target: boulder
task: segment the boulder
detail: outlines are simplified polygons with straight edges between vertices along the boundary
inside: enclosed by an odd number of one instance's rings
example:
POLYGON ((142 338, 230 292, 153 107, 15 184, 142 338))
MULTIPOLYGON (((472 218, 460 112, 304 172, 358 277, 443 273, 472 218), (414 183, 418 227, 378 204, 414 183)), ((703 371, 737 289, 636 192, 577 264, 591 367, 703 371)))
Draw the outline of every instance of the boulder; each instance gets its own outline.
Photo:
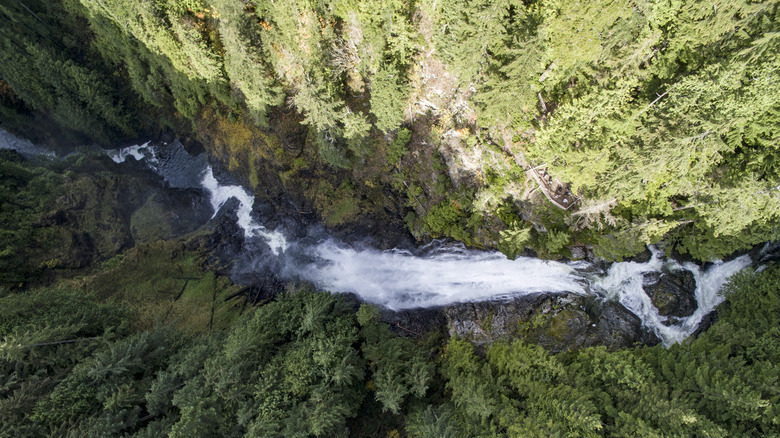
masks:
POLYGON ((695 330, 691 335, 694 338, 699 336, 702 334, 715 324, 718 320, 718 314, 715 309, 704 316, 697 326, 695 330))
POLYGON ((455 304, 444 309, 444 314, 447 319, 450 335, 465 338, 480 346, 502 339, 522 338, 528 342, 538 344, 553 352, 557 352, 600 345, 613 349, 626 347, 639 343, 653 345, 661 341, 641 324, 641 320, 618 302, 603 300, 596 297, 573 294, 533 294, 500 301, 455 304))
POLYGON ((653 257, 652 253, 649 249, 645 248, 642 252, 626 259, 626 261, 638 263, 646 263, 650 261, 653 257))
POLYGON ((776 241, 767 242, 763 244, 757 245, 748 253, 755 264, 767 264, 767 263, 780 261, 780 240, 774 240, 776 241))
POLYGON ((662 271, 645 275, 643 283, 643 289, 651 299, 654 305, 662 316, 679 318, 692 315, 698 306, 695 296, 696 284, 693 274, 686 270, 670 270, 665 267, 662 271))
POLYGON ((433 335, 446 337, 446 331, 447 321, 441 309, 431 308, 424 308, 420 309, 409 309, 396 312, 387 309, 383 309, 380 314, 381 321, 387 323, 395 334, 406 337, 419 338, 428 337, 433 335))
POLYGON ((518 297, 504 301, 494 301, 459 303, 445 307, 443 311, 446 318, 450 336, 457 336, 467 338, 478 345, 490 343, 515 332, 520 322, 528 321, 536 310, 549 300, 550 296, 542 294, 533 294, 518 297))
POLYGON ((232 198, 225 202, 215 216, 209 221, 207 225, 211 232, 206 234, 197 236, 188 242, 188 249, 200 252, 206 256, 202 267, 207 270, 214 270, 220 273, 229 273, 234 262, 242 252, 244 241, 244 232, 237 223, 237 210, 240 203, 237 199, 232 198))

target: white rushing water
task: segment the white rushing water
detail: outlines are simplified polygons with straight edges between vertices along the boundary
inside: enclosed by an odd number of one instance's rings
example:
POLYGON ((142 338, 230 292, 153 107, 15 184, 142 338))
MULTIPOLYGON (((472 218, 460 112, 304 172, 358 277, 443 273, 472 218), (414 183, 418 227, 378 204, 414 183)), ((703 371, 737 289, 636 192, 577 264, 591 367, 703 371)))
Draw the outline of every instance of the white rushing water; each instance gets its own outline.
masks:
POLYGON ((147 142, 141 145, 135 145, 119 149, 111 150, 107 151, 107 155, 116 163, 121 163, 125 162, 127 158, 132 157, 139 161, 147 159, 147 163, 154 164, 157 160, 154 153, 154 149, 150 147, 150 142, 147 142))
POLYGON ((277 256, 281 255, 287 248, 287 241, 282 233, 275 231, 269 231, 263 226, 257 223, 252 217, 252 210, 254 201, 254 197, 248 194, 241 186, 235 185, 222 186, 214 176, 212 168, 209 166, 203 173, 202 183, 203 187, 210 193, 210 200, 215 216, 219 210, 229 199, 234 198, 239 201, 239 206, 237 212, 238 224, 244 231, 246 238, 260 237, 265 240, 277 256))
POLYGON ((625 307, 640 318, 645 326, 654 331, 662 340, 665 346, 679 342, 694 332, 704 316, 710 312, 725 299, 719 292, 731 276, 750 265, 752 260, 746 255, 727 262, 718 261, 704 271, 692 263, 680 264, 672 259, 663 260, 661 251, 650 246, 653 257, 646 263, 627 262, 615 263, 611 266, 606 276, 593 281, 594 288, 609 298, 616 299, 625 307), (680 318, 673 324, 668 323, 667 317, 662 316, 642 287, 645 275, 661 271, 665 264, 669 271, 687 270, 692 273, 696 282, 695 298, 698 306, 692 315, 680 318))
POLYGON ((421 256, 398 250, 382 251, 370 249, 357 250, 327 239, 312 250, 320 262, 307 267, 300 272, 301 276, 327 290, 353 293, 368 301, 396 310, 409 308, 438 306, 461 302, 506 298, 519 295, 544 292, 557 293, 571 292, 581 294, 587 293, 582 280, 574 268, 562 263, 530 258, 507 259, 503 254, 497 252, 444 250, 421 256))
MULTIPOLYGON (((552 293, 599 294, 608 299, 616 299, 659 336, 665 345, 679 342, 695 331, 703 317, 724 300, 719 291, 731 276, 752 264, 749 256, 742 256, 728 262, 717 261, 704 271, 693 263, 680 264, 672 259, 664 259, 660 250, 650 247, 653 257, 646 263, 629 262, 613 263, 606 276, 600 277, 587 274, 589 266, 584 262, 564 263, 525 257, 510 260, 498 252, 467 250, 460 245, 448 246, 417 255, 401 250, 356 249, 331 239, 327 239, 305 250, 316 260, 312 263, 292 264, 291 275, 313 282, 325 291, 353 293, 365 300, 394 310, 440 306, 461 302, 503 299, 535 293, 552 293), (698 307, 691 316, 678 318, 672 323, 660 314, 642 287, 645 275, 661 271, 665 264, 668 271, 689 270, 696 280, 695 296, 698 307)), ((269 244, 277 256, 282 256, 288 245, 285 235, 277 231, 272 232, 257 224, 251 215, 253 199, 241 186, 221 186, 208 168, 202 184, 211 194, 211 202, 215 212, 232 196, 239 200, 238 223, 248 236, 260 236, 269 244)))
MULTIPOLYGON (((291 244, 282 232, 268 230, 252 216, 254 198, 240 185, 222 185, 204 160, 201 168, 196 164, 186 163, 190 171, 199 172, 200 186, 208 192, 214 216, 229 199, 234 198, 238 201, 237 221, 247 239, 261 238, 269 245, 275 257, 285 261, 283 276, 308 280, 327 291, 353 293, 366 301, 396 310, 447 305, 460 302, 503 299, 537 293, 560 293, 593 294, 616 300, 633 313, 667 345, 679 342, 695 331, 704 316, 725 299, 718 293, 729 278, 752 263, 748 255, 726 262, 717 261, 704 271, 692 263, 681 264, 671 259, 665 259, 660 251, 651 247, 652 257, 647 263, 629 262, 613 263, 605 275, 597 276, 588 262, 563 263, 524 257, 509 261, 502 253, 470 250, 456 244, 424 248, 416 255, 404 250, 355 249, 328 237, 302 248, 296 243, 296 252, 307 255, 302 261, 287 253, 291 244), (695 296, 698 307, 692 315, 671 321, 661 315, 642 286, 646 275, 661 272, 664 268, 669 272, 688 269, 696 280, 695 296)), ((111 152, 110 156, 118 163, 131 156, 139 160, 147 160, 151 167, 168 180, 167 169, 175 167, 158 158, 153 147, 148 143, 111 152)))

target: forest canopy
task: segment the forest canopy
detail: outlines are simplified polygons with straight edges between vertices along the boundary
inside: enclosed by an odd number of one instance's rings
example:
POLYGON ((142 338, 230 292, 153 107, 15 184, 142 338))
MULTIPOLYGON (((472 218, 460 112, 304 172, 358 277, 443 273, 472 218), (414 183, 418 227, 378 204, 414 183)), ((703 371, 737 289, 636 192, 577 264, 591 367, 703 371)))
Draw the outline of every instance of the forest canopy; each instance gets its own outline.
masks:
MULTIPOLYGON (((474 247, 498 248, 511 258, 533 251, 544 258, 599 256, 613 261, 633 256, 652 244, 704 261, 727 256, 780 236, 780 1, 484 0, 19 0, 0 4, 0 127, 42 143, 118 145, 168 134, 199 145, 258 197, 276 201, 302 217, 313 214, 330 229, 385 230, 404 226, 420 241, 449 236, 474 247)), ((386 436, 390 437, 601 436, 780 436, 780 267, 771 263, 736 275, 724 292, 727 298, 710 330, 669 348, 641 346, 616 350, 596 346, 554 354, 518 335, 480 346, 437 330, 421 333, 383 322, 381 309, 297 283, 257 306, 235 305, 241 291, 222 273, 208 270, 194 248, 211 238, 206 230, 188 242, 162 239, 165 223, 124 211, 155 212, 148 186, 120 172, 108 158, 75 154, 60 160, 27 160, 12 151, 0 152, 0 436, 221 436, 386 436)))
MULTIPOLYGON (((664 238, 678 250, 700 259, 719 257, 777 237, 780 214, 778 155, 779 3, 772 1, 614 1, 578 2, 501 0, 480 2, 452 0, 334 2, 206 0, 28 0, 0 6, 7 25, 0 32, 0 104, 7 129, 31 130, 25 117, 45 117, 85 138, 108 144, 166 126, 181 135, 196 134, 218 157, 220 150, 208 141, 216 126, 238 123, 253 136, 232 139, 227 161, 256 155, 274 163, 283 182, 308 169, 328 168, 352 182, 357 196, 372 200, 360 211, 380 211, 390 202, 405 204, 407 226, 417 236, 451 236, 478 246, 498 246, 511 255, 512 249, 529 245, 542 255, 563 256, 571 245, 594 244, 602 256, 618 260, 664 238), (303 124, 306 140, 318 152, 294 163, 295 154, 266 151, 283 123, 303 124), (568 192, 577 205, 560 214, 551 211, 526 171, 540 166, 568 192), (522 246, 498 234, 534 228, 522 246), (397 201, 378 199, 377 186, 393 187, 397 201), (412 141, 399 151, 396 139, 410 130, 412 141), (277 118, 288 108, 300 116, 290 123, 277 118)), ((233 165, 251 178, 253 157, 250 163, 233 165)), ((307 194, 324 217, 324 203, 307 194)))
POLYGON ((780 323, 780 269, 775 265, 759 273, 748 270, 738 275, 727 289, 730 304, 719 311, 719 321, 703 335, 667 349, 659 345, 609 352, 603 346, 554 355, 522 340, 499 342, 479 353, 468 341, 454 337, 444 344, 432 337, 401 337, 380 321, 377 308, 364 304, 357 310, 343 297, 302 289, 290 290, 271 303, 249 311, 228 328, 191 333, 155 323, 135 329, 137 315, 117 303, 102 303, 84 292, 59 288, 0 294, 0 418, 1 436, 183 436, 401 436, 421 437, 504 436, 770 436, 779 432, 780 404, 778 330, 780 323))

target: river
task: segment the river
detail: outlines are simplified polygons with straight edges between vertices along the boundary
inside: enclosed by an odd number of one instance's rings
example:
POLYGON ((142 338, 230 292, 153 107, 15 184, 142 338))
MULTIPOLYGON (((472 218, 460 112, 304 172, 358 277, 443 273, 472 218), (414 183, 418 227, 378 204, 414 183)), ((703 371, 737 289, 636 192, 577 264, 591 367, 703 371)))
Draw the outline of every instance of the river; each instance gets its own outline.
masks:
POLYGON ((350 246, 322 232, 316 237, 299 241, 291 240, 282 229, 271 230, 261 224, 254 213, 254 197, 239 185, 220 183, 203 156, 192 157, 178 144, 153 146, 149 143, 108 152, 114 161, 121 162, 130 157, 144 161, 171 184, 177 186, 200 186, 209 194, 214 216, 231 197, 238 200, 236 217, 245 239, 242 269, 251 270, 253 266, 267 266, 271 257, 281 279, 306 279, 326 291, 352 293, 364 300, 394 310, 442 306, 462 302, 506 299, 515 296, 540 293, 570 293, 597 296, 606 300, 616 300, 640 318, 644 326, 655 332, 666 346, 681 341, 695 331, 702 319, 725 299, 719 292, 732 275, 751 265, 751 257, 744 255, 726 262, 716 261, 704 269, 693 263, 682 263, 664 256, 663 252, 651 247, 652 257, 646 262, 613 262, 605 272, 590 261, 559 262, 521 256, 511 261, 500 252, 472 250, 459 243, 438 241, 412 251, 400 249, 386 250, 350 246), (690 271, 695 279, 696 310, 689 316, 671 319, 660 314, 643 287, 651 273, 690 271))

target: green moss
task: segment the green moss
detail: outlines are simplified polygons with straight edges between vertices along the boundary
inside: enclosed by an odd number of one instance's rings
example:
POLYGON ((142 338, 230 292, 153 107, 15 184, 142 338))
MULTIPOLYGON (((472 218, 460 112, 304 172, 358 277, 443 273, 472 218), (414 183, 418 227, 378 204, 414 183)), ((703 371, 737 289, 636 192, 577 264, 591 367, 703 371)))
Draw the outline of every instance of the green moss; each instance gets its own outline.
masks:
POLYGON ((124 258, 126 254, 125 253, 121 253, 106 261, 101 265, 101 270, 104 271, 110 270, 116 268, 121 262, 124 258))
POLYGON ((249 178, 250 186, 256 189, 258 188, 259 182, 258 169, 257 171, 258 166, 257 162, 259 157, 253 155, 250 159, 249 172, 249 178))
POLYGON ((568 322, 577 315, 571 310, 563 310, 550 319, 545 332, 558 341, 561 341, 572 333, 568 322))
POLYGON ((480 323, 480 325, 485 332, 490 333, 491 333, 493 328, 492 323, 493 323, 494 313, 491 311, 480 323))
POLYGON ((312 190, 307 191, 307 195, 313 198, 315 205, 320 213, 325 224, 331 227, 344 224, 357 218, 362 210, 362 205, 354 185, 346 181, 342 183, 337 187, 333 187, 328 181, 322 181, 312 190))
POLYGON ((575 333, 572 332, 572 321, 578 318, 581 314, 577 310, 552 308, 550 312, 546 313, 539 313, 535 315, 528 321, 519 321, 514 333, 517 338, 525 340, 526 342, 536 344, 541 343, 551 346, 555 344, 564 345, 575 333))
POLYGON ((212 272, 203 272, 197 253, 185 249, 182 243, 173 241, 158 241, 139 245, 120 259, 104 265, 105 271, 81 279, 67 282, 95 294, 101 300, 121 303, 133 311, 133 323, 136 328, 147 329, 154 327, 158 322, 170 323, 187 332, 201 332, 214 328, 226 328, 237 315, 233 302, 224 302, 225 298, 237 291, 238 286, 232 285, 228 278, 219 276, 212 272))
POLYGON ((0 282, 7 281, 17 285, 31 279, 34 284, 45 284, 57 277, 68 276, 114 256, 133 244, 129 226, 131 212, 142 205, 149 193, 150 187, 144 179, 130 173, 120 174, 109 171, 114 164, 105 157, 78 153, 56 162, 14 163, 0 161, 0 180, 3 188, 0 192, 0 202, 11 207, 0 212, 0 269, 0 282))
POLYGON ((291 187, 296 176, 298 176, 300 172, 308 168, 309 164, 304 157, 299 157, 292 160, 290 168, 287 170, 279 173, 280 180, 285 187, 291 187))
POLYGON ((138 241, 147 241, 170 238, 174 233, 169 221, 160 219, 171 213, 162 205, 156 201, 155 196, 150 196, 144 205, 133 213, 131 217, 130 226, 134 238, 138 241))
POLYGON ((360 211, 358 204, 351 199, 344 199, 333 204, 327 211, 324 221, 326 225, 331 226, 342 224, 356 217, 360 211))

